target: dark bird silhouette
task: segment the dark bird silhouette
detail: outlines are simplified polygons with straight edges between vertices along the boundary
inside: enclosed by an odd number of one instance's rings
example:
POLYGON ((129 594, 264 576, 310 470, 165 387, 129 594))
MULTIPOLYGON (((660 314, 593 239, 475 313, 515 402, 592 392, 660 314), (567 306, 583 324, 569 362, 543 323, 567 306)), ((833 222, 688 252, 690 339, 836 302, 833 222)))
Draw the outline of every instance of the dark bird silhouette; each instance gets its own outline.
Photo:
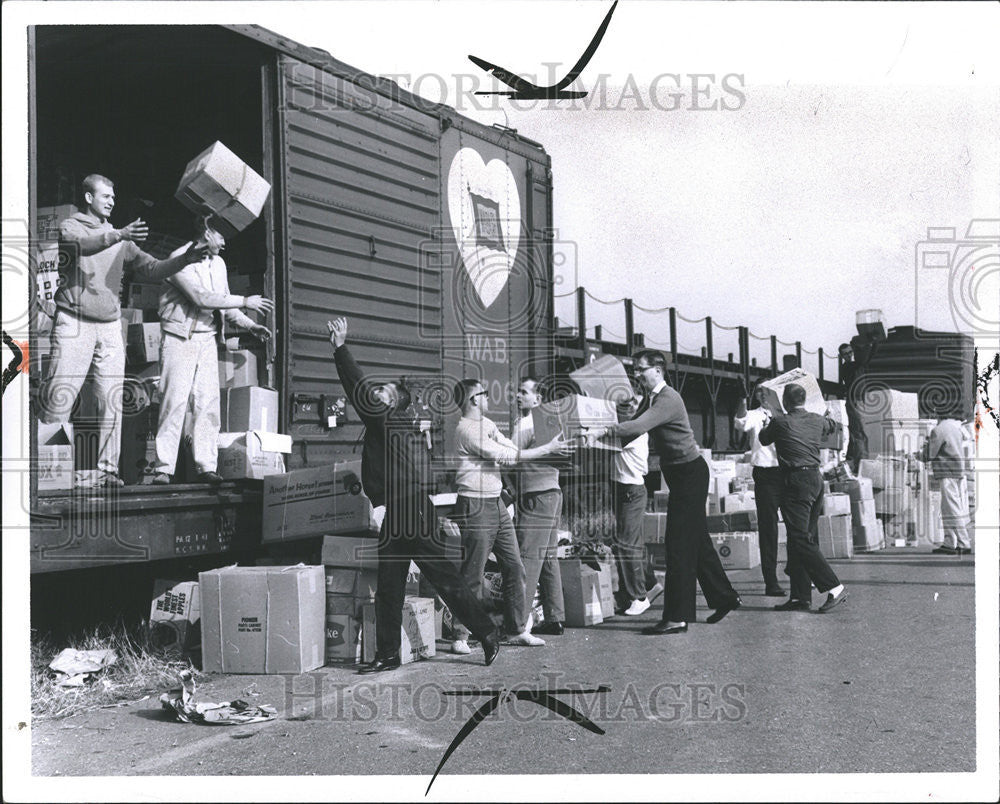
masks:
POLYGON ((455 696, 490 696, 489 700, 474 712, 453 740, 442 757, 427 788, 426 795, 447 760, 470 733, 502 703, 514 699, 529 701, 545 707, 567 719, 598 735, 603 735, 605 731, 580 712, 564 702, 553 697, 555 695, 601 694, 609 692, 611 688, 605 684, 593 689, 560 689, 542 690, 498 688, 475 690, 445 690, 441 694, 455 696))
POLYGON ((583 91, 569 91, 564 88, 572 84, 587 65, 596 51, 605 33, 618 2, 615 1, 584 53, 567 74, 556 84, 544 87, 532 83, 506 69, 472 55, 468 57, 472 62, 504 83, 511 87, 513 91, 476 91, 474 95, 504 95, 517 100, 528 99, 532 100, 569 99, 585 97, 589 92, 583 91))

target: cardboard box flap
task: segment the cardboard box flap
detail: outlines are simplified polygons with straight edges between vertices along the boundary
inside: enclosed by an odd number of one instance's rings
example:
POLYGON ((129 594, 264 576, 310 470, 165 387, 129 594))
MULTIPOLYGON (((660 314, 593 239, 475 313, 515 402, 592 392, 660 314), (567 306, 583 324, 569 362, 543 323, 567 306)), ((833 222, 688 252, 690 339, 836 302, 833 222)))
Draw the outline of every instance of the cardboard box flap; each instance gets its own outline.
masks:
POLYGON ((269 452, 291 453, 292 449, 292 438, 290 435, 267 432, 260 430, 252 430, 251 432, 258 442, 262 451, 269 452))
POLYGON ((828 405, 823 396, 815 376, 801 368, 797 368, 760 383, 762 387, 768 391, 767 396, 771 407, 774 412, 784 412, 782 401, 782 396, 785 386, 793 383, 802 386, 806 392, 806 401, 804 406, 806 410, 821 415, 826 413, 828 405))
POLYGON ((74 442, 73 439, 73 426, 69 423, 64 423, 46 424, 39 421, 37 435, 39 446, 72 446, 74 442))

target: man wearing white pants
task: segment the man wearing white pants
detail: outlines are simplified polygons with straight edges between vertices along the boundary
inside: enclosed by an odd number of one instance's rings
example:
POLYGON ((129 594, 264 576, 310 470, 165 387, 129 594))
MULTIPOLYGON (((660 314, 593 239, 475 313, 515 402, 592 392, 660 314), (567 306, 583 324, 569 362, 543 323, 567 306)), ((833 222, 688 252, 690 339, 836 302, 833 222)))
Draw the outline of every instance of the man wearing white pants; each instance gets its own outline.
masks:
POLYGON ((108 220, 116 202, 113 183, 105 177, 93 173, 83 180, 83 198, 87 208, 60 223, 60 255, 65 264, 55 302, 57 310, 52 333, 52 367, 40 390, 39 419, 46 423, 67 422, 89 371, 93 369, 99 441, 97 468, 100 474, 99 486, 111 487, 123 486, 119 471, 125 350, 122 338, 120 295, 124 273, 145 281, 161 281, 204 256, 206 247, 190 244, 165 260, 157 260, 135 245, 148 237, 148 225, 139 218, 121 229, 115 229, 108 220))
POLYGON ((934 476, 941 483, 941 509, 944 534, 944 543, 933 550, 934 553, 952 555, 969 555, 972 549, 968 528, 970 519, 967 480, 967 469, 964 453, 964 436, 961 423, 957 419, 946 418, 939 421, 931 433, 920 457, 930 463, 934 476))
POLYGON ((218 436, 221 426, 217 339, 225 336, 223 326, 226 321, 249 331, 262 340, 270 338, 270 330, 243 314, 243 308, 269 314, 273 309, 273 302, 258 295, 245 297, 230 294, 225 262, 219 255, 225 244, 223 236, 211 228, 203 216, 196 220, 196 234, 207 244, 208 254, 202 261, 190 265, 164 283, 159 310, 162 332, 160 389, 162 396, 156 440, 156 473, 151 482, 158 485, 169 484, 175 471, 180 441, 189 400, 193 411, 193 459, 197 469, 199 482, 220 483, 222 479, 217 472, 218 436), (216 311, 220 313, 222 327, 216 323, 216 311))

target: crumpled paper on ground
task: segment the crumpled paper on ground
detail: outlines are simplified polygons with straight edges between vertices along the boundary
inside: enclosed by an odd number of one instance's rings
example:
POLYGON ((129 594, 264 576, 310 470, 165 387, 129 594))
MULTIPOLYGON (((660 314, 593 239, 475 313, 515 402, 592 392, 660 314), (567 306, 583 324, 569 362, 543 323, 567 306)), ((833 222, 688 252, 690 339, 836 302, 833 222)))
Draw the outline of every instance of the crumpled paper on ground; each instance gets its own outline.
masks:
POLYGON ((66 648, 57 655, 50 663, 49 668, 59 674, 60 678, 55 682, 60 686, 82 686, 91 674, 97 673, 117 662, 117 655, 112 649, 80 650, 66 648))
POLYGON ((160 700, 162 707, 171 712, 181 721, 187 723, 200 723, 212 725, 240 725, 264 721, 274 718, 277 713, 275 708, 267 705, 253 706, 242 700, 218 703, 197 702, 193 699, 196 687, 193 675, 189 669, 181 672, 182 687, 162 694, 160 700))

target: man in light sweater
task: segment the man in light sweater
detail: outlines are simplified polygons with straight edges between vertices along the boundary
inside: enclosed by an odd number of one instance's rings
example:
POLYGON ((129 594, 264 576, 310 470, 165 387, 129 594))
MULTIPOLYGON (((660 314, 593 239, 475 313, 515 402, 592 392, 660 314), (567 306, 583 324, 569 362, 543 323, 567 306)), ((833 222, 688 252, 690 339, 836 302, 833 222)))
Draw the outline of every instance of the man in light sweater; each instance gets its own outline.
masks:
MULTIPOLYGON (((536 461, 522 463, 515 474, 517 483, 515 529, 525 573, 525 604, 530 611, 536 587, 540 588, 544 617, 544 621, 535 625, 531 630, 532 634, 561 635, 564 631, 565 616, 561 578, 556 551, 558 542, 557 531, 562 505, 562 493, 559 483, 559 468, 536 461)), ((520 417, 513 428, 511 440, 520 450, 536 446, 532 410, 541 403, 537 378, 526 377, 521 380, 516 396, 520 417)))
POLYGON ((766 406, 763 388, 757 388, 750 401, 749 411, 745 400, 741 399, 734 420, 735 428, 749 435, 756 510, 758 519, 759 549, 766 596, 782 597, 785 593, 777 580, 778 512, 785 486, 783 473, 779 465, 776 449, 773 444, 767 445, 760 444, 759 433, 772 419, 772 413, 766 406))
POLYGON ((52 362, 50 373, 41 386, 39 420, 50 423, 67 421, 89 371, 93 368, 99 424, 98 467, 101 486, 112 487, 124 485, 119 475, 121 440, 122 395, 125 364, 125 347, 122 339, 120 295, 124 273, 128 270, 136 279, 158 282, 178 272, 188 264, 202 260, 209 251, 206 244, 190 244, 181 254, 159 261, 136 246, 147 238, 148 227, 140 218, 121 229, 115 229, 108 220, 116 200, 112 181, 94 173, 83 180, 85 209, 60 223, 60 262, 66 265, 55 299, 56 313, 52 336, 52 362))
POLYGON ((162 333, 160 391, 162 396, 156 439, 156 470, 151 483, 159 485, 169 484, 174 474, 185 417, 190 399, 193 416, 193 459, 198 472, 197 481, 218 484, 223 479, 217 472, 218 438, 221 425, 217 341, 224 340, 226 322, 245 329, 261 340, 270 339, 270 330, 241 312, 251 310, 265 314, 273 312, 273 302, 259 295, 243 296, 230 294, 226 265, 220 254, 225 245, 224 236, 212 229, 206 216, 199 216, 195 222, 196 237, 207 244, 209 253, 204 260, 189 265, 162 284, 159 312, 162 333))
POLYGON ((940 420, 931 433, 919 457, 930 464, 934 477, 941 483, 941 509, 944 534, 944 543, 931 551, 938 554, 963 555, 972 553, 968 525, 970 516, 969 509, 967 471, 964 449, 965 438, 961 424, 957 419, 946 418, 940 420))
MULTIPOLYGON (((569 453, 570 449, 561 434, 543 446, 521 449, 499 431, 496 424, 485 415, 488 411, 488 392, 478 380, 467 379, 457 382, 454 391, 455 401, 463 415, 456 428, 455 446, 458 463, 456 478, 458 497, 453 518, 461 533, 462 549, 462 574, 471 593, 481 595, 485 565, 491 550, 501 566, 504 628, 512 645, 543 646, 545 641, 532 635, 527 627, 528 607, 525 601, 525 572, 513 523, 500 497, 503 488, 499 466, 510 467, 520 462, 569 453)), ((469 654, 468 628, 456 621, 452 651, 458 654, 469 654)))
POLYGON ((642 630, 646 634, 678 634, 687 632, 689 622, 695 619, 696 597, 696 581, 701 587, 708 606, 716 610, 706 618, 708 623, 717 623, 729 613, 739 608, 742 602, 730 583, 709 535, 705 510, 708 491, 709 469, 698 448, 682 397, 664 381, 666 360, 663 354, 655 350, 643 350, 634 355, 634 370, 647 393, 647 401, 634 419, 607 427, 590 428, 585 435, 590 443, 611 434, 626 442, 648 432, 659 457, 661 471, 669 491, 667 526, 665 549, 667 562, 663 613, 660 622, 642 630))

